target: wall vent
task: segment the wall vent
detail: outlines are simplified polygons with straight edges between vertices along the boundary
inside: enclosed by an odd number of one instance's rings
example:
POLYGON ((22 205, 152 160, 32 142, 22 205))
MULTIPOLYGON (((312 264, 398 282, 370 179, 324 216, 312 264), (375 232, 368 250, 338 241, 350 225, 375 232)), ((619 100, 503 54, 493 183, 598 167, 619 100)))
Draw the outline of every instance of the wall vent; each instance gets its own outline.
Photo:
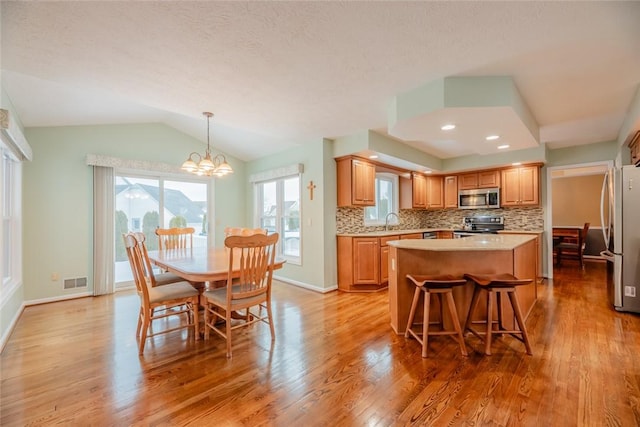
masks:
POLYGON ((85 288, 87 287, 87 277, 79 277, 77 278, 68 278, 64 279, 63 283, 63 287, 64 289, 85 288))

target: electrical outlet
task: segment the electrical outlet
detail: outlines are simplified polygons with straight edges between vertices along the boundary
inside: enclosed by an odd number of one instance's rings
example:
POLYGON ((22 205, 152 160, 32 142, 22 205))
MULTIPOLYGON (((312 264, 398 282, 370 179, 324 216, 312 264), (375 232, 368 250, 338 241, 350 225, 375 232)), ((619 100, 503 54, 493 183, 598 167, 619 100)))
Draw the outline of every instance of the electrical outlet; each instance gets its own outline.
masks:
POLYGON ((50 280, 55 282, 59 280, 59 274, 55 272, 53 273, 52 273, 50 278, 52 279, 50 280))
POLYGON ((632 297, 636 297, 636 288, 633 286, 625 286, 625 296, 632 297))

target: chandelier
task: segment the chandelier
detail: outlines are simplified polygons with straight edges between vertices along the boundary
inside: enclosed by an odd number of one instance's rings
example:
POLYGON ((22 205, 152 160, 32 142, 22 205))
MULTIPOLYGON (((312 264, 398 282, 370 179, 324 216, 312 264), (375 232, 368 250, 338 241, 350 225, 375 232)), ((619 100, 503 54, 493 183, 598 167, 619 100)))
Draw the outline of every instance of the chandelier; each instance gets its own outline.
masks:
POLYGON ((207 112, 203 112, 203 115, 207 117, 207 147, 204 156, 196 152, 192 152, 186 161, 182 164, 181 168, 182 170, 202 176, 212 176, 221 177, 233 173, 233 169, 226 160, 225 156, 222 154, 215 155, 212 159, 210 148, 209 125, 210 119, 213 115, 213 113, 207 112))

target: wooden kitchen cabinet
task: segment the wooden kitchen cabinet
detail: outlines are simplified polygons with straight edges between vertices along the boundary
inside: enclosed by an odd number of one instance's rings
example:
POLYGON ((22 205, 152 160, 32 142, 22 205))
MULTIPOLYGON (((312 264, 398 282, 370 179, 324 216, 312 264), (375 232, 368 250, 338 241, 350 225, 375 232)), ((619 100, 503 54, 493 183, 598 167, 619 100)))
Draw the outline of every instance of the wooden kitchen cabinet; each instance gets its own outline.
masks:
POLYGON ((463 190, 467 189, 490 188, 500 187, 500 170, 488 170, 486 171, 481 171, 470 173, 462 174, 458 176, 458 189, 463 190))
POLYGON ((631 163, 637 166, 640 165, 640 131, 638 131, 630 142, 629 144, 630 152, 631 163))
POLYGON ((399 236, 400 240, 409 239, 421 239, 423 238, 423 234, 421 233, 411 233, 409 234, 403 234, 399 236))
POLYGON ((347 157, 336 160, 337 166, 337 207, 354 206, 375 206, 375 178, 376 172, 375 165, 367 162, 360 159, 347 157))
POLYGON ((501 207, 518 206, 534 206, 539 205, 539 193, 540 189, 539 180, 539 166, 535 165, 524 166, 507 169, 502 170, 501 185, 501 207))
POLYGON ((407 233, 403 234, 373 237, 343 236, 337 236, 338 288, 343 291, 352 292, 371 292, 387 288, 389 275, 389 241, 410 238, 422 238, 422 233, 407 233))
POLYGON ((453 231, 443 230, 441 231, 437 231, 436 233, 437 239, 452 239, 453 237, 453 231))
POLYGON ((426 209, 428 205, 427 204, 427 178, 423 175, 413 173, 412 176, 412 207, 426 209))
POLYGON ((443 185, 444 189, 444 208, 458 208, 458 176, 445 176, 443 185))
POLYGON ((353 283, 356 285, 368 285, 380 283, 380 273, 379 275, 380 265, 379 238, 353 238, 353 283))
POLYGON ((388 283, 389 273, 388 267, 389 249, 387 242, 404 238, 404 236, 399 236, 395 235, 393 236, 387 236, 379 238, 380 253, 380 260, 379 264, 380 274, 380 284, 384 284, 388 283))
POLYGON ((426 199, 426 209, 433 209, 444 208, 444 201, 443 180, 443 176, 427 176, 426 179, 427 194, 426 199))

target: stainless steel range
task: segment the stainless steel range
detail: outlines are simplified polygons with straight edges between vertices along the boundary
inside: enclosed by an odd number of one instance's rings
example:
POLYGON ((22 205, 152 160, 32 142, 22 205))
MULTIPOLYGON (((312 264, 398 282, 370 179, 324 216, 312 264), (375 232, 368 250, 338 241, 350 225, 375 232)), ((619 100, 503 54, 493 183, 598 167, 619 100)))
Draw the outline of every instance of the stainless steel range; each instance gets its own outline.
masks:
POLYGON ((504 229, 504 218, 501 216, 475 216, 473 217, 464 217, 462 227, 462 229, 454 230, 454 238, 460 238, 480 234, 495 234, 499 231, 504 229))

